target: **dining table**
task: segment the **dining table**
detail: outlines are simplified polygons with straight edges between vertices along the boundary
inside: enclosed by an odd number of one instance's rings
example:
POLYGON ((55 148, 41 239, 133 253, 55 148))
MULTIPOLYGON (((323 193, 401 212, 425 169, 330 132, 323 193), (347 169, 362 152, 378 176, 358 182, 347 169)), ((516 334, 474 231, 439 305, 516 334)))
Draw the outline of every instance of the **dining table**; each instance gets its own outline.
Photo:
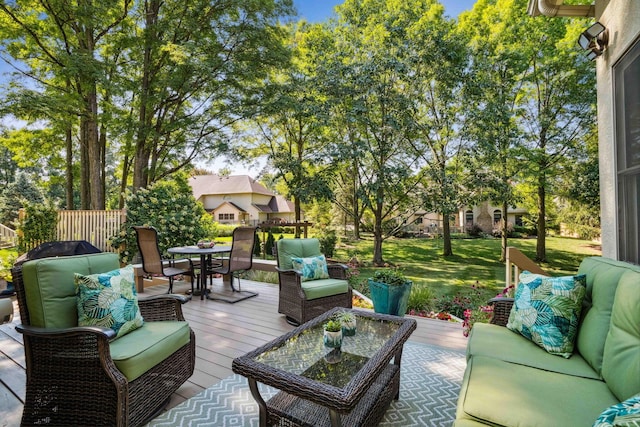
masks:
POLYGON ((206 271, 207 259, 214 255, 217 255, 231 252, 231 245, 217 245, 210 247, 201 248, 196 245, 191 245, 189 246, 184 246, 172 247, 167 250, 169 254, 176 255, 200 255, 200 260, 201 272, 199 277, 200 281, 200 294, 201 300, 203 300, 207 291, 207 276, 206 271))

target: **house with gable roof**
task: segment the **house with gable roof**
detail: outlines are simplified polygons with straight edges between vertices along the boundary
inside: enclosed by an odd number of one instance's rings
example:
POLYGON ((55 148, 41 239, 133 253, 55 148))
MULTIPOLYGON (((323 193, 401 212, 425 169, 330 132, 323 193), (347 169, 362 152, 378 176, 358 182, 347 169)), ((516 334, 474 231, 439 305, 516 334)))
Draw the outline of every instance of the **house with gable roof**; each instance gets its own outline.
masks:
POLYGON ((295 221, 295 212, 293 202, 286 200, 283 196, 276 194, 265 187, 253 178, 247 175, 239 175, 223 176, 212 174, 214 175, 197 175, 190 178, 189 182, 196 200, 202 203, 206 211, 210 213, 218 223, 231 224, 257 225, 263 222, 279 222, 286 223, 295 221))

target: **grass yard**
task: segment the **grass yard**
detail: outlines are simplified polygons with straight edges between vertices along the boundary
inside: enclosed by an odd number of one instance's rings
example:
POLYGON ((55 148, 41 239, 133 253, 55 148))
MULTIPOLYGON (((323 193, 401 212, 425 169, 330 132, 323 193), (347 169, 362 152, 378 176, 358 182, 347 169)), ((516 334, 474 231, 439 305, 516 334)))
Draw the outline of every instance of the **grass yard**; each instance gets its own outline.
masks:
MULTIPOLYGON (((452 243, 454 256, 445 258, 441 255, 443 243, 442 239, 415 238, 411 239, 389 239, 383 243, 383 257, 386 262, 401 269, 414 283, 414 288, 428 287, 436 297, 446 295, 450 296, 459 292, 466 293, 472 290, 471 286, 477 283, 481 286, 484 296, 492 297, 503 289, 505 284, 505 264, 499 262, 501 239, 455 239, 452 243)), ((575 274, 582 259, 587 256, 600 255, 600 247, 592 242, 568 238, 548 237, 546 241, 548 262, 540 266, 552 275, 575 274)), ((370 236, 358 241, 343 241, 337 246, 334 258, 346 261, 354 256, 366 265, 359 268, 362 282, 376 269, 370 266, 373 255, 373 242, 370 236)), ((532 259, 535 255, 536 239, 510 239, 508 245, 516 247, 532 259)), ((368 292, 366 284, 358 290, 368 292)))

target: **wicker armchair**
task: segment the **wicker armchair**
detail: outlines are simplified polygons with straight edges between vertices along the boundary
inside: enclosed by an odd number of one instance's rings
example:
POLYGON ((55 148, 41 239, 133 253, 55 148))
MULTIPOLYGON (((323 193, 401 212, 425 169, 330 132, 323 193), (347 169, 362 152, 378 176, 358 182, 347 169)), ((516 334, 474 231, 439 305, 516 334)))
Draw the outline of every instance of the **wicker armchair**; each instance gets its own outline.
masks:
POLYGON ((493 314, 491 319, 489 323, 498 325, 499 326, 505 326, 507 325, 511 309, 514 303, 514 299, 506 297, 496 297, 489 300, 488 303, 489 305, 493 305, 493 314))
POLYGON ((22 324, 15 328, 24 336, 27 380, 22 425, 44 424, 66 426, 80 425, 139 426, 153 418, 165 407, 173 393, 192 375, 195 364, 195 335, 184 320, 181 308, 188 298, 176 295, 165 295, 139 300, 139 307, 145 322, 142 327, 116 340, 114 331, 105 327, 77 327, 77 318, 74 273, 91 274, 110 271, 120 267, 117 254, 109 253, 38 259, 15 266, 13 270, 22 324))
POLYGON ((277 268, 279 279, 279 302, 278 311, 286 316, 288 322, 295 325, 306 322, 334 307, 352 308, 352 290, 347 281, 346 273, 348 268, 344 264, 328 263, 329 279, 316 280, 309 282, 302 282, 300 273, 292 268, 291 257, 300 257, 304 258, 321 255, 318 239, 282 239, 276 242, 277 268), (341 290, 336 293, 316 298, 307 296, 310 292, 306 289, 311 283, 317 290, 317 286, 325 286, 341 290))

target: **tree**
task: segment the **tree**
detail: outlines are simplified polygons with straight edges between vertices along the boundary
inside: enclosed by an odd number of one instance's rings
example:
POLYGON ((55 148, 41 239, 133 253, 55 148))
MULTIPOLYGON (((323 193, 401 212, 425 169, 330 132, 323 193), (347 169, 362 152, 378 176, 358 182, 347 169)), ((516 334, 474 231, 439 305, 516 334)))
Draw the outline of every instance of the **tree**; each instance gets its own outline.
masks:
POLYGON ((519 34, 526 9, 522 4, 515 5, 515 0, 479 0, 471 11, 460 16, 459 32, 468 40, 472 55, 471 75, 475 78, 466 81, 465 98, 469 104, 466 123, 465 136, 473 145, 470 155, 470 167, 477 187, 481 188, 484 197, 500 204, 502 213, 501 230, 502 247, 500 260, 505 260, 508 234, 506 218, 508 207, 517 204, 514 183, 523 163, 518 158, 521 133, 516 121, 522 79, 528 67, 528 57, 518 48, 519 34))
MULTIPOLYGON (((3 30, 1 39, 3 49, 26 66, 23 74, 31 78, 31 83, 47 88, 42 92, 25 87, 13 93, 21 103, 35 109, 37 118, 52 120, 66 113, 79 118, 80 155, 82 168, 81 185, 82 208, 103 209, 105 204, 104 187, 105 141, 99 134, 98 82, 104 66, 98 55, 100 45, 110 32, 127 17, 132 0, 122 0, 114 2, 79 2, 74 4, 58 0, 43 2, 35 0, 24 0, 0 4, 0 17, 3 30)), ((71 125, 67 125, 65 132, 69 132, 71 125)))
MULTIPOLYGON (((259 134, 257 146, 253 147, 253 153, 265 153, 268 157, 268 161, 287 186, 287 197, 293 197, 296 223, 302 220, 301 204, 328 198, 330 194, 322 148, 324 144, 322 133, 326 125, 327 117, 315 77, 314 63, 316 51, 309 48, 308 43, 313 43, 317 26, 308 27, 304 23, 294 32, 292 48, 294 53, 292 65, 271 77, 266 100, 254 118, 259 134)), ((296 226, 295 236, 300 237, 300 227, 296 226)))
POLYGON ((246 110, 258 99, 261 83, 269 70, 287 62, 287 52, 283 44, 286 33, 277 24, 278 19, 291 13, 291 0, 263 0, 252 2, 233 0, 225 3, 224 7, 206 0, 188 2, 151 0, 140 4, 138 27, 128 41, 134 48, 128 52, 135 65, 131 74, 132 88, 131 99, 137 110, 132 148, 133 154, 133 188, 142 188, 179 170, 196 158, 213 158, 228 147, 228 132, 232 124, 249 114, 246 110))
POLYGON ((524 148, 524 157, 529 163, 525 176, 534 183, 537 196, 537 230, 536 261, 546 262, 547 195, 553 188, 564 168, 584 153, 584 142, 594 130, 591 123, 595 114, 595 72, 592 63, 573 45, 583 27, 558 19, 526 20, 527 29, 526 36, 519 41, 518 46, 528 54, 529 66, 526 72, 519 102, 518 123, 523 130, 524 148))
POLYGON ((42 204, 44 201, 41 191, 34 185, 33 180, 29 179, 25 173, 18 173, 15 181, 8 185, 0 197, 0 223, 7 225, 11 225, 15 223, 18 218, 19 209, 24 208, 28 205, 33 205, 42 204))
POLYGON ((409 55, 405 54, 410 28, 432 11, 433 1, 403 3, 378 0, 369 2, 347 1, 336 9, 339 19, 333 32, 336 41, 331 64, 327 69, 332 77, 331 83, 341 84, 338 94, 350 96, 352 100, 341 106, 345 119, 354 125, 346 135, 348 140, 337 141, 337 151, 349 154, 347 164, 359 170, 353 175, 360 179, 356 192, 366 208, 373 213, 374 250, 373 262, 378 265, 384 264, 382 253, 382 241, 402 226, 404 216, 414 211, 419 205, 414 195, 424 172, 414 173, 420 169, 419 154, 410 142, 414 139, 415 128, 410 115, 406 113, 412 108, 411 94, 406 90, 406 77, 412 71, 409 55), (347 149, 343 144, 352 145, 347 149))

